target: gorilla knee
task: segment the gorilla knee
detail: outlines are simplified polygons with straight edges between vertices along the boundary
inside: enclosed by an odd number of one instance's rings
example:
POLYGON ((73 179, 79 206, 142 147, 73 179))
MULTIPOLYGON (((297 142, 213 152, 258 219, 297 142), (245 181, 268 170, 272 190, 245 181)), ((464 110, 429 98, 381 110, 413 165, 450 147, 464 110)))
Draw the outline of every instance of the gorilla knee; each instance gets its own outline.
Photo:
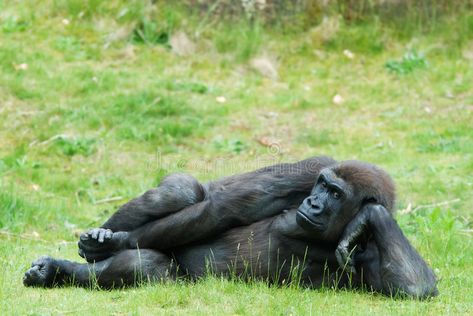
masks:
POLYGON ((181 173, 174 173, 164 178, 159 185, 159 191, 162 197, 169 200, 169 203, 173 204, 174 206, 178 205, 182 208, 194 204, 203 200, 205 196, 204 190, 201 184, 193 177, 187 174, 181 173))

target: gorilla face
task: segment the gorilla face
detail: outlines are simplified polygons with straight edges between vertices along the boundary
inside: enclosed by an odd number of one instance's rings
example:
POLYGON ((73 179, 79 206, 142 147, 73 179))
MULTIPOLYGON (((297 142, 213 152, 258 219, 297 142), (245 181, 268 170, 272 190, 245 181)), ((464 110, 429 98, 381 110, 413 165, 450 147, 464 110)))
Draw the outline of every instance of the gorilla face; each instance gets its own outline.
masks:
POLYGON ((323 169, 309 196, 299 206, 296 219, 299 226, 306 230, 316 234, 325 240, 336 241, 342 233, 343 229, 346 225, 353 217, 358 210, 359 206, 359 201, 354 194, 352 186, 348 183, 339 177, 330 169, 323 169))

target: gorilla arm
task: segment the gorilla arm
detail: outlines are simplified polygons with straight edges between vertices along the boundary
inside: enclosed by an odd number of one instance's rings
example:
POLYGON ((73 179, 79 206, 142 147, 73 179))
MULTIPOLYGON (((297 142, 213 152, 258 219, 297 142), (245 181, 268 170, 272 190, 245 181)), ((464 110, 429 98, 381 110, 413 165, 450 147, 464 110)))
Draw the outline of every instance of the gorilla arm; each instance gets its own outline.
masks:
POLYGON ((292 164, 279 164, 244 174, 228 177, 202 186, 194 179, 188 175, 178 174, 168 177, 156 188, 122 206, 102 227, 90 230, 81 235, 79 243, 79 254, 90 262, 104 259, 121 250, 138 248, 166 249, 187 244, 216 235, 236 226, 248 225, 262 219, 281 213, 283 209, 295 207, 300 204, 310 191, 321 169, 335 163, 333 159, 321 156, 311 158, 292 164))
POLYGON ((438 295, 436 284, 436 277, 431 269, 409 242, 392 216, 384 207, 378 204, 367 204, 347 226, 336 250, 337 259, 341 267, 348 267, 354 271, 361 273, 364 282, 375 290, 390 295, 399 294, 421 299, 438 295), (365 249, 359 250, 354 248, 365 242, 365 249), (363 239, 368 235, 373 236, 367 241, 363 239), (351 258, 351 251, 355 252, 354 259, 351 258))

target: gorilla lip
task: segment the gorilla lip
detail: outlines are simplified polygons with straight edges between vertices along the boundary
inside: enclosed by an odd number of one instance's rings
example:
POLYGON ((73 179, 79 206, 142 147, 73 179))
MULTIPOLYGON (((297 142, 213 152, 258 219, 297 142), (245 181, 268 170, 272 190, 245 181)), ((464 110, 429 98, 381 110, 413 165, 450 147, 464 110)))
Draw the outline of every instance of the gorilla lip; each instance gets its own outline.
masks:
POLYGON ((317 222, 311 219, 300 210, 298 210, 296 214, 306 222, 310 223, 310 224, 319 228, 323 228, 324 227, 323 223, 317 222))

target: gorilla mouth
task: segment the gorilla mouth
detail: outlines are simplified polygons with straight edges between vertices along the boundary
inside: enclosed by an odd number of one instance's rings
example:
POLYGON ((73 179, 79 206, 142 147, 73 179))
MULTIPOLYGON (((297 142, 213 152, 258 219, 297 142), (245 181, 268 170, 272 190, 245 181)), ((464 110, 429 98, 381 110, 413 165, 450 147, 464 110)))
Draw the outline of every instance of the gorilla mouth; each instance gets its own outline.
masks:
POLYGON ((298 210, 296 214, 297 214, 296 217, 297 223, 304 228, 315 229, 313 228, 323 229, 325 225, 323 223, 319 222, 317 222, 309 218, 303 211, 299 210, 298 210))

